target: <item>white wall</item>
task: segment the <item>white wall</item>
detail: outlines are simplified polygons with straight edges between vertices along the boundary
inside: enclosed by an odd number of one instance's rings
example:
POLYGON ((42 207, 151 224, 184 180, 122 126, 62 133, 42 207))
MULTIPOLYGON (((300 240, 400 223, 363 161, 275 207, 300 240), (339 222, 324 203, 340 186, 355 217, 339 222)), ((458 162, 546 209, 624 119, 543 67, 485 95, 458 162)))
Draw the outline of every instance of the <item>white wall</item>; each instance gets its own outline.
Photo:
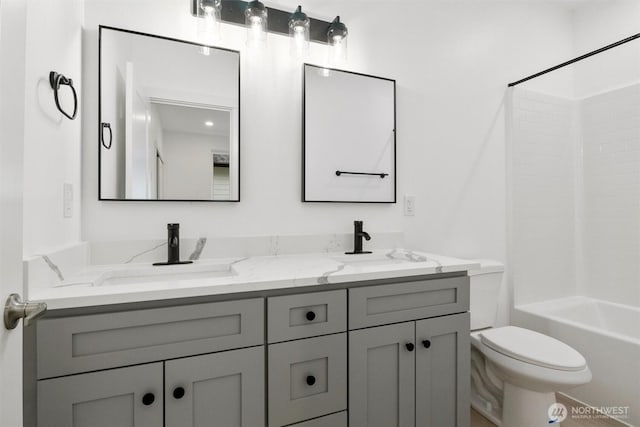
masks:
MULTIPOLYGON (((81 147, 80 138, 83 104, 81 99, 78 117, 74 122, 64 118, 56 109, 48 77, 50 71, 57 71, 72 79, 80 97, 82 93, 81 54, 81 39, 83 16, 83 0, 31 0, 27 2, 26 53, 26 65, 24 167, 24 238, 23 255, 26 257, 79 241, 81 229, 81 147), (66 181, 74 185, 73 218, 63 218, 63 185, 66 181)), ((73 109, 66 94, 68 87, 63 87, 60 91, 67 109, 73 109)))
MULTIPOLYGON (((574 35, 576 55, 585 53, 634 35, 640 32, 640 3, 636 0, 611 0, 613 1, 587 3, 576 10, 574 14, 574 35)), ((640 38, 623 46, 618 47, 583 61, 574 66, 575 82, 575 95, 580 98, 631 84, 640 81, 640 38)))
POLYGON ((229 151, 228 137, 224 136, 219 137, 208 135, 180 132, 172 132, 164 131, 164 174, 165 191, 164 198, 169 199, 204 200, 212 199, 212 186, 213 162, 212 151, 220 153, 229 151))
MULTIPOLYGON (((350 232, 353 219, 363 219, 367 230, 374 231, 405 230, 408 246, 459 256, 505 258, 505 142, 503 112, 506 83, 572 55, 570 13, 553 4, 499 2, 408 2, 406 7, 390 7, 388 2, 311 0, 304 5, 309 14, 329 20, 339 13, 350 29, 348 69, 397 79, 398 193, 417 195, 417 216, 404 218, 400 205, 304 204, 300 202, 301 65, 289 59, 288 39, 270 34, 267 52, 248 54, 244 44, 244 29, 223 24, 223 46, 242 50, 242 140, 241 203, 130 203, 97 201, 96 99, 97 95, 97 24, 103 24, 194 40, 198 29, 185 1, 86 0, 84 58, 85 96, 83 238, 89 240, 143 239, 161 237, 167 221, 182 222, 184 236, 203 234, 215 235, 288 234, 350 232), (393 24, 392 31, 380 31, 384 21, 393 24)), ((312 44, 310 63, 322 63, 325 57, 324 46, 312 44)), ((292 10, 298 3, 286 2, 292 10)))

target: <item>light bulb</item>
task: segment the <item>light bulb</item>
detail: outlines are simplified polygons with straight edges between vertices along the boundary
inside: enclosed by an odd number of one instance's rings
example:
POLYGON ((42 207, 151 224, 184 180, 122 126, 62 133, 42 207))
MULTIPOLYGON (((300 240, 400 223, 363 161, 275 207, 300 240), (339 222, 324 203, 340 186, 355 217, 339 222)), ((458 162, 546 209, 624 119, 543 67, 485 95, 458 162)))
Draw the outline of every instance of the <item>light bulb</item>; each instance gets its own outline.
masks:
POLYGON ((268 15, 267 8, 259 1, 255 0, 249 2, 245 11, 245 23, 247 26, 247 45, 252 46, 262 44, 266 42, 268 25, 268 15))
POLYGON ((289 34, 291 38, 291 53, 294 59, 300 59, 305 55, 309 48, 309 31, 310 21, 306 14, 302 12, 301 6, 298 6, 295 12, 289 17, 289 34))
MULTIPOLYGON (((220 13, 221 5, 221 0, 200 0, 200 7, 202 12, 198 24, 198 35, 204 44, 216 44, 220 39, 220 27, 221 17, 220 13)), ((203 48, 200 50, 203 55, 208 55, 209 51, 203 48)))
POLYGON ((345 63, 347 59, 347 41, 348 31, 346 26, 340 21, 340 17, 338 15, 330 25, 327 33, 329 48, 329 64, 338 65, 345 63))

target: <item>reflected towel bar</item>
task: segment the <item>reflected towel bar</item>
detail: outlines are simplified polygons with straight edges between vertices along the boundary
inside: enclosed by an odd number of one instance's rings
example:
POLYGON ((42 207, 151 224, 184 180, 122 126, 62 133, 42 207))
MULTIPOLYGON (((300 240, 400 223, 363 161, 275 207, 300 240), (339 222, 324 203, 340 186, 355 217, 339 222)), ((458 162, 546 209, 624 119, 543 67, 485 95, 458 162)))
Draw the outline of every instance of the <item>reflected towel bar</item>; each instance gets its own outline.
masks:
POLYGON ((390 174, 386 173, 374 173, 354 172, 350 172, 337 170, 335 173, 337 177, 343 175, 341 174, 357 175, 378 176, 382 179, 383 179, 390 174))

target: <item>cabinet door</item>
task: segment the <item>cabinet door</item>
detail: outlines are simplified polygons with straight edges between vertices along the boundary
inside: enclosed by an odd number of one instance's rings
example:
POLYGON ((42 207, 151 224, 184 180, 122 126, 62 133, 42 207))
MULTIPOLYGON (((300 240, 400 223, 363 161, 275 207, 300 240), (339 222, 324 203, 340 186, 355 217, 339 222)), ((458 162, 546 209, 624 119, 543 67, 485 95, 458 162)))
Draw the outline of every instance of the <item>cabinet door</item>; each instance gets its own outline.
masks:
POLYGON ((256 427, 265 425, 264 372, 264 346, 257 347, 173 360, 165 362, 165 427, 256 427))
POLYGON ((386 427, 413 427, 415 420, 415 350, 411 351, 407 348, 407 344, 414 344, 415 332, 415 322, 397 324, 349 332, 349 426, 386 427))
POLYGON ((151 364, 38 381, 38 427, 161 427, 163 423, 163 372, 162 363, 151 364))
POLYGON ((445 316, 416 322, 416 427, 465 427, 469 425, 470 355, 470 346, 469 333, 470 321, 469 312, 457 315, 445 316))

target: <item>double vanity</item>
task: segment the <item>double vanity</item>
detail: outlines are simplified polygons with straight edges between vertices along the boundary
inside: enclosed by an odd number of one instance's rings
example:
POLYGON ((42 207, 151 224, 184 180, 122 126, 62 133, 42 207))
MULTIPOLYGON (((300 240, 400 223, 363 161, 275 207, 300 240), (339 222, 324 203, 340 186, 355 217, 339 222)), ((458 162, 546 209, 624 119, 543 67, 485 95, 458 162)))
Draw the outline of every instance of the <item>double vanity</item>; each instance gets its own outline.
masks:
POLYGON ((41 290, 31 297, 48 302, 49 312, 25 332, 26 347, 31 346, 33 378, 26 378, 27 400, 37 407, 37 426, 95 426, 98 419, 110 425, 143 427, 174 426, 269 427, 290 426, 318 427, 467 426, 469 421, 469 281, 466 271, 477 266, 473 262, 397 249, 358 255, 330 253, 197 260, 194 264, 154 267, 149 263, 91 266, 53 287, 41 290))

